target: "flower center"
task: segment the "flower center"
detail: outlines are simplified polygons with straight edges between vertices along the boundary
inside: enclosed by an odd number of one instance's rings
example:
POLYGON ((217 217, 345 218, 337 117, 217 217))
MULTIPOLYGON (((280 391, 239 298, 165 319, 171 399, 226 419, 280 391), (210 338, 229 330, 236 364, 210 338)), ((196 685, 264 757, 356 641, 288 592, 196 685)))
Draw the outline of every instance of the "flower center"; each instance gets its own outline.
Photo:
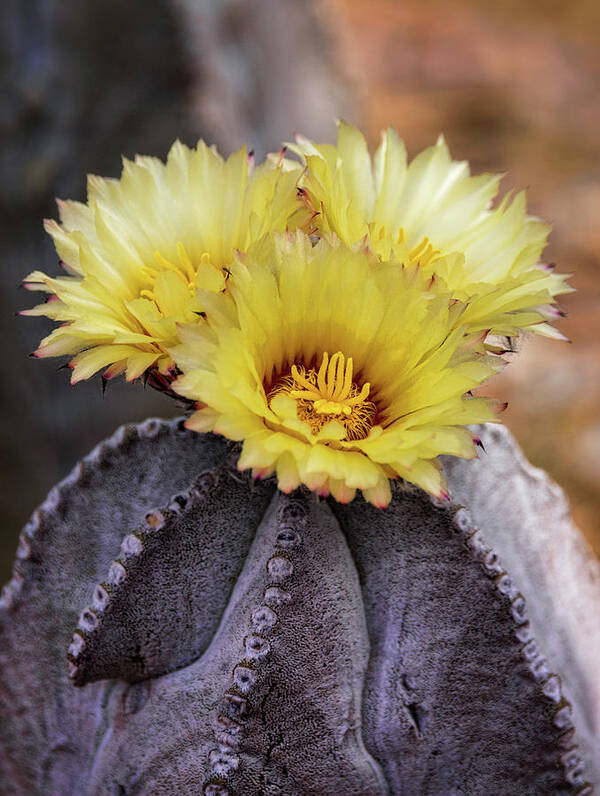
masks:
MULTIPOLYGON (((156 280, 161 271, 169 271, 175 273, 186 287, 192 297, 195 295, 195 287, 197 274, 200 266, 194 266, 183 244, 180 241, 177 245, 178 258, 178 262, 174 263, 163 256, 160 252, 156 251, 154 255, 156 262, 156 267, 146 265, 140 270, 141 276, 150 283, 150 287, 140 290, 140 296, 144 297, 156 302, 157 300, 154 290, 156 280)), ((211 261, 208 253, 204 253, 201 258, 201 264, 207 264, 211 261)))
POLYGON ((329 422, 336 420, 344 426, 347 440, 356 440, 365 438, 373 425, 376 407, 372 401, 367 400, 370 392, 370 384, 366 383, 360 386, 353 381, 353 361, 351 357, 346 359, 342 353, 338 352, 330 357, 325 351, 319 370, 312 368, 307 370, 302 366, 292 365, 290 373, 277 382, 267 396, 269 404, 275 395, 284 392, 297 401, 297 415, 299 419, 308 423, 313 434, 317 434, 329 422))

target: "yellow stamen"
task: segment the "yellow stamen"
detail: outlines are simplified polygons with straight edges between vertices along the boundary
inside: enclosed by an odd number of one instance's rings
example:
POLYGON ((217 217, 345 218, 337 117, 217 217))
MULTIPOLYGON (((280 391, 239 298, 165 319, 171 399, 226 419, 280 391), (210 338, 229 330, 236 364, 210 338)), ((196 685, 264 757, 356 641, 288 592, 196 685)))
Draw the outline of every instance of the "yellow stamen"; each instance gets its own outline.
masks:
POLYGON ((424 237, 409 253, 409 258, 412 263, 416 263, 422 267, 426 267, 442 253, 439 250, 435 248, 428 238, 424 237))
POLYGON ((196 275, 196 270, 193 265, 190 259, 184 246, 180 241, 177 244, 178 253, 181 265, 183 267, 189 282, 192 283, 194 282, 196 275))
MULTIPOLYGON (((178 242, 177 247, 179 263, 175 264, 163 256, 159 251, 154 251, 154 257, 159 267, 156 268, 145 265, 140 269, 140 273, 143 278, 148 280, 153 287, 160 272, 166 270, 175 273, 184 283, 193 297, 196 292, 196 288, 195 284, 198 270, 194 265, 187 252, 183 243, 178 242)), ((148 289, 140 291, 140 296, 149 298, 154 301, 156 296, 148 289)), ((201 255, 200 263, 210 263, 210 254, 206 252, 201 255)))
POLYGON ((148 266, 143 266, 140 270, 140 276, 143 278, 148 280, 153 283, 155 280, 159 272, 157 269, 152 268, 148 266))
POLYGON ((285 392, 298 401, 298 417, 308 423, 313 434, 317 434, 331 419, 336 418, 345 426, 348 440, 361 439, 368 435, 376 409, 375 404, 367 399, 370 392, 370 384, 366 383, 359 388, 353 381, 353 361, 350 356, 347 360, 342 353, 338 352, 331 357, 325 351, 318 372, 312 367, 308 372, 302 367, 292 365, 289 375, 280 380, 268 395, 269 402, 278 393, 285 392))
POLYGON ((157 261, 161 267, 162 270, 169 270, 175 273, 179 276, 183 278, 180 268, 179 268, 168 260, 159 252, 155 250, 154 256, 157 261))
POLYGON ((319 392, 312 389, 315 386, 311 382, 300 373, 296 365, 292 365, 291 372, 292 376, 295 382, 306 388, 306 394, 302 396, 312 400, 317 400, 319 397, 319 392))

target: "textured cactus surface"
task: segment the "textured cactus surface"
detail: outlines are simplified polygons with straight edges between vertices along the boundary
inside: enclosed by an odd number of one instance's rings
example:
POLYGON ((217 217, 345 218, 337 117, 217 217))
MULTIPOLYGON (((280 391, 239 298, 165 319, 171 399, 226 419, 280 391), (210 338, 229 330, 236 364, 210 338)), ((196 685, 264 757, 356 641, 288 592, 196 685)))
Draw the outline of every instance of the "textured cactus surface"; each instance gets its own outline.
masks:
POLYGON ((597 565, 587 558, 555 487, 524 461, 505 430, 481 429, 488 455, 477 462, 447 464, 456 505, 435 505, 423 492, 398 483, 389 509, 379 510, 359 499, 345 507, 301 491, 285 497, 271 480, 256 483, 235 469, 236 449, 219 438, 186 432, 181 423, 152 420, 124 428, 98 446, 48 497, 22 532, 13 575, 0 600, 0 792, 8 794, 403 794, 536 794, 589 793, 599 765, 596 756, 599 685, 594 673, 600 630, 594 616, 600 590, 597 565))

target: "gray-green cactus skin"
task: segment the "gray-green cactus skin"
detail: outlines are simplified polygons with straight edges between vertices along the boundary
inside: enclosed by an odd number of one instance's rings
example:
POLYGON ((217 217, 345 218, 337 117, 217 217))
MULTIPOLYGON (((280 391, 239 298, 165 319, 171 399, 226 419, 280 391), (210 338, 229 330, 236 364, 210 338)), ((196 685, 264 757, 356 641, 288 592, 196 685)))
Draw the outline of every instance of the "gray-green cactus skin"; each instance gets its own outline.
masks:
POLYGON ((395 483, 390 507, 379 511, 359 498, 343 506, 300 490, 286 497, 272 479, 257 483, 235 469, 236 448, 217 436, 189 433, 180 421, 151 420, 124 428, 96 447, 48 497, 22 532, 13 575, 0 600, 0 792, 4 794, 203 794, 340 794, 589 794, 599 767, 596 754, 599 690, 597 677, 599 576, 567 516, 563 499, 550 482, 526 463, 505 429, 482 427, 480 434, 488 453, 479 461, 446 463, 455 505, 438 505, 417 488, 395 483), (526 600, 484 539, 492 543, 523 584, 526 600))

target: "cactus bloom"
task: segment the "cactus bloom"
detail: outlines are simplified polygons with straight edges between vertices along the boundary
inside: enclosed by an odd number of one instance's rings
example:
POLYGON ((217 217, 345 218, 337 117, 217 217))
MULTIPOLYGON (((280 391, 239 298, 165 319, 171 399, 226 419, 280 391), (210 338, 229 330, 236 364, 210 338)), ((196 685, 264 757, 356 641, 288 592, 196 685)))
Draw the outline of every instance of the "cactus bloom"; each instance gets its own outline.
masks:
POLYGON ((565 339, 548 321, 559 314, 552 305, 556 296, 571 291, 565 276, 553 273, 551 268, 538 264, 550 227, 526 212, 525 193, 506 197, 493 209, 491 204, 498 191, 501 175, 485 174, 471 177, 468 164, 452 160, 443 137, 408 163, 404 144, 392 127, 385 131, 372 162, 363 135, 354 127, 342 122, 338 128, 338 146, 315 144, 303 137, 288 147, 303 159, 306 169, 301 182, 301 194, 312 215, 309 229, 321 235, 333 232, 348 246, 368 244, 382 261, 396 260, 417 263, 427 274, 440 276, 443 291, 448 286, 456 298, 471 304, 461 321, 471 330, 490 330, 501 335, 513 335, 525 328, 547 336, 565 339))
POLYGON ((441 497, 447 489, 435 457, 444 453, 468 458, 475 456, 474 441, 465 424, 496 419, 491 401, 465 395, 495 372, 496 364, 476 350, 477 340, 466 336, 457 320, 468 307, 424 288, 416 274, 393 263, 377 265, 372 255, 321 239, 314 248, 308 236, 298 232, 262 242, 232 264, 227 293, 202 293, 207 323, 180 327, 181 345, 169 350, 182 374, 172 386, 180 394, 199 403, 187 426, 198 431, 213 431, 244 443, 238 465, 263 478, 276 472, 280 488, 286 493, 303 484, 323 495, 330 494, 340 502, 349 502, 360 488, 368 501, 382 507, 390 501, 389 478, 402 477, 441 497))
POLYGON ((224 270, 233 258, 233 249, 244 250, 263 235, 285 228, 298 207, 294 192, 297 174, 280 165, 265 164, 255 168, 244 147, 225 159, 201 141, 193 151, 177 141, 170 150, 166 164, 155 158, 137 156, 134 162, 124 160, 121 180, 88 177, 88 202, 58 201, 61 224, 49 220, 45 224, 68 276, 53 278, 37 270, 25 278, 25 287, 50 293, 49 300, 21 314, 46 316, 62 324, 40 343, 36 357, 75 355, 71 361, 73 382, 85 379, 107 366, 106 378, 125 372, 129 381, 153 367, 166 374, 173 363, 166 350, 177 342, 177 322, 196 322, 203 307, 197 296, 197 290, 221 290, 224 286, 224 270))

